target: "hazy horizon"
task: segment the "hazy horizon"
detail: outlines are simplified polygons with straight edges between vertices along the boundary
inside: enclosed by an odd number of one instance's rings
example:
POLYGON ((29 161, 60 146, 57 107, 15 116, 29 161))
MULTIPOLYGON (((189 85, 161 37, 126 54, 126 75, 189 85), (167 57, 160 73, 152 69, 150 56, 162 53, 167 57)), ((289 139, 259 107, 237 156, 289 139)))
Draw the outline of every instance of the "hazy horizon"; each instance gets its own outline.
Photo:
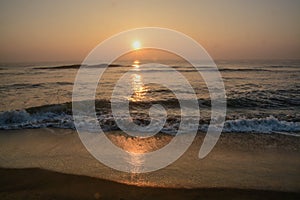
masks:
MULTIPOLYGON (((55 60, 50 61, 44 60, 46 61, 42 61, 36 60, 38 61, 11 61, 1 62, 0 60, 0 64, 12 64, 12 65, 16 64, 35 65, 42 65, 47 64, 51 65, 52 64, 56 66, 57 66, 57 64, 67 65, 78 64, 82 64, 82 60, 61 60, 53 61, 55 60)), ((233 62, 231 63, 238 62, 247 62, 251 63, 256 62, 289 62, 287 61, 294 62, 300 62, 300 58, 281 58, 275 59, 277 58, 271 59, 266 59, 254 58, 250 59, 244 58, 235 59, 231 58, 233 59, 214 59, 214 62, 217 64, 221 62, 233 62)), ((104 61, 99 61, 98 64, 114 64, 120 62, 131 62, 134 60, 123 60, 117 59, 112 63, 108 63, 104 61)), ((179 61, 176 59, 160 59, 157 61, 179 61)), ((194 62, 200 61, 198 60, 191 60, 194 62)), ((144 61, 152 61, 150 60, 144 59, 146 60, 144 61)))

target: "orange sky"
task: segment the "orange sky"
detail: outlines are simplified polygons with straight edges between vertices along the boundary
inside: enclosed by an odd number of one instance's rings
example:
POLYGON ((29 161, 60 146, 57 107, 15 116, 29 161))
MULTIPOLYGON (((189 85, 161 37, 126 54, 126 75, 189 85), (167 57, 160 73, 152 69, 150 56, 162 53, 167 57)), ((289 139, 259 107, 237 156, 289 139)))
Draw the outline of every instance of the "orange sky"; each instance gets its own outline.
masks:
POLYGON ((300 14, 300 1, 294 0, 281 1, 277 0, 255 0, 249 1, 245 0, 209 1, 193 0, 171 1, 153 0, 143 1, 135 0, 113 1, 103 1, 99 0, 89 1, 66 0, 62 1, 56 0, 46 0, 42 1, 36 0, 21 1, 15 0, 1 0, 0 5, 0 22, 1 26, 0 39, 0 62, 64 61, 80 61, 98 44, 106 38, 125 30, 140 27, 153 26, 174 29, 188 35, 200 43, 214 59, 285 59, 289 58, 300 59, 300 28, 299 24, 300 14))

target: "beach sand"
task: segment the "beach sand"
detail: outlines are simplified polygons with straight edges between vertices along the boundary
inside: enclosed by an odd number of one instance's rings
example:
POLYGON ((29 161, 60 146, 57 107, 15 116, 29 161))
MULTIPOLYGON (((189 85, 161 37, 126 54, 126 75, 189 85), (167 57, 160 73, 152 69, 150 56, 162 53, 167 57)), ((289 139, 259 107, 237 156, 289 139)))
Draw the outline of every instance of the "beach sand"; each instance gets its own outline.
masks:
MULTIPOLYGON (((300 137, 273 134, 224 133, 211 153, 203 159, 198 159, 198 152, 203 140, 204 134, 199 133, 192 145, 184 155, 175 162, 163 169, 151 173, 139 174, 119 172, 103 165, 89 154, 78 137, 76 131, 67 129, 35 129, 4 131, 0 131, 0 168, 1 180, 0 199, 145 199, 239 199, 300 199, 300 137)), ((108 134, 112 141, 126 149, 130 149, 139 152, 145 149, 156 149, 173 138, 163 135, 139 141, 126 137, 119 132, 108 134)))
POLYGON ((50 199, 114 199, 118 200, 135 199, 168 199, 172 200, 181 199, 249 199, 299 199, 299 193, 291 192, 243 189, 225 188, 205 188, 191 189, 148 187, 142 187, 122 184, 111 181, 83 176, 65 174, 44 170, 33 168, 29 169, 0 169, 0 173, 1 177, 0 182, 1 183, 0 196, 1 200, 10 199, 41 199, 45 200, 50 199))

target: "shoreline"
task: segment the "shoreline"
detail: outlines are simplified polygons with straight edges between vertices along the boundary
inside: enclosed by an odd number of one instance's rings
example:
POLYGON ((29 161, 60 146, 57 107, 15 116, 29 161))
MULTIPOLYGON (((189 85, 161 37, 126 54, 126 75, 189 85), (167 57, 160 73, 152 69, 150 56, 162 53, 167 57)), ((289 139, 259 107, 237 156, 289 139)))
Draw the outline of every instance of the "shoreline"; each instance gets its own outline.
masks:
POLYGON ((112 181, 77 175, 65 174, 37 168, 17 169, 8 169, 0 168, 0 183, 1 187, 0 192, 0 198, 4 200, 11 199, 20 199, 22 198, 31 199, 112 199, 120 200, 133 199, 170 199, 174 200, 179 199, 198 199, 202 198, 209 199, 265 199, 299 199, 300 195, 300 192, 289 192, 266 190, 243 189, 231 188, 197 188, 193 189, 175 188, 145 187, 136 186, 123 184, 112 181))
MULTIPOLYGON (((212 151, 203 159, 198 159, 198 153, 205 134, 199 133, 190 147, 178 160, 166 167, 154 172, 143 174, 125 173, 114 170, 104 165, 95 159, 87 151, 81 142, 76 131, 68 129, 43 128, 45 129, 0 130, 0 172, 7 182, 0 181, 2 199, 13 191, 17 195, 27 195, 29 189, 37 192, 33 194, 43 194, 50 198, 51 194, 64 195, 71 199, 76 199, 72 192, 77 192, 75 188, 71 189, 66 189, 59 194, 51 188, 57 184, 64 188, 64 180, 75 180, 76 184, 71 181, 70 185, 77 184, 85 188, 93 187, 84 179, 100 181, 99 186, 109 189, 111 182, 122 185, 117 187, 145 188, 147 194, 155 196, 173 188, 179 199, 180 194, 189 194, 197 199, 200 194, 212 199, 216 198, 215 193, 230 199, 235 198, 234 193, 240 198, 258 199, 260 195, 274 199, 278 196, 289 194, 291 198, 299 197, 300 189, 300 157, 299 137, 288 136, 277 134, 223 133, 212 151), (39 175, 31 175, 42 173, 48 181, 44 187, 40 188, 39 175), (18 182, 24 179, 20 177, 29 177, 29 182, 24 182, 20 190, 18 182), (162 192, 151 191, 156 188, 162 192), (59 185, 57 178, 62 181, 59 185), (56 178, 57 173, 62 175, 56 178)), ((163 135, 138 141, 123 135, 118 130, 109 135, 112 142, 125 149, 140 152, 145 150, 154 150, 162 146, 170 140, 171 136, 163 135)), ((135 190, 145 190, 143 189, 129 189, 133 192, 123 193, 130 199, 134 199, 135 190)), ((89 199, 88 195, 79 193, 85 198, 89 199)), ((114 199, 122 198, 127 199, 119 196, 114 199)))

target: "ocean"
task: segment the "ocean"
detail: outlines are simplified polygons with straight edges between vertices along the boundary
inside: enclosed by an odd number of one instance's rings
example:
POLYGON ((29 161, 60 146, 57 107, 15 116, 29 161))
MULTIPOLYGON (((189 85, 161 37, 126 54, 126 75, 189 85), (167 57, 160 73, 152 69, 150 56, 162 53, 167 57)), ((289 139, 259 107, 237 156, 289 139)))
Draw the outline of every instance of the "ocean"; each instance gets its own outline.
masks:
MULTIPOLYGON (((229 61, 221 60, 216 62, 225 85, 227 104, 227 114, 223 130, 224 134, 230 132, 247 133, 276 133, 300 136, 300 60, 261 60, 257 61, 249 60, 229 61)), ((39 63, 31 64, 27 63, 9 64, 2 63, 0 67, 0 130, 53 127, 58 128, 75 129, 72 114, 72 90, 77 71, 80 65, 72 63, 39 63)), ((130 78, 134 93, 130 98, 130 113, 135 123, 142 126, 149 124, 150 119, 148 113, 151 105, 160 104, 167 110, 167 120, 160 132, 168 134, 176 134, 180 120, 180 106, 174 93, 180 93, 189 98, 189 94, 184 91, 180 85, 175 85, 177 91, 172 91, 165 87, 157 84, 143 84, 143 76, 139 73, 139 69, 145 61, 123 61, 118 63, 114 63, 107 68, 98 85, 95 102, 97 116, 103 131, 120 130, 115 122, 111 111, 110 100, 116 82, 122 75, 130 69, 136 69, 130 78)), ((184 63, 173 61, 165 61, 164 63, 181 73, 189 82, 197 95, 200 111, 199 131, 205 132, 210 122, 210 113, 211 103, 209 93, 205 84, 196 69, 184 63)), ((160 70, 156 68, 147 73, 159 74, 167 77, 168 70, 160 70)), ((205 70, 207 66, 198 64, 200 69, 205 70)))

